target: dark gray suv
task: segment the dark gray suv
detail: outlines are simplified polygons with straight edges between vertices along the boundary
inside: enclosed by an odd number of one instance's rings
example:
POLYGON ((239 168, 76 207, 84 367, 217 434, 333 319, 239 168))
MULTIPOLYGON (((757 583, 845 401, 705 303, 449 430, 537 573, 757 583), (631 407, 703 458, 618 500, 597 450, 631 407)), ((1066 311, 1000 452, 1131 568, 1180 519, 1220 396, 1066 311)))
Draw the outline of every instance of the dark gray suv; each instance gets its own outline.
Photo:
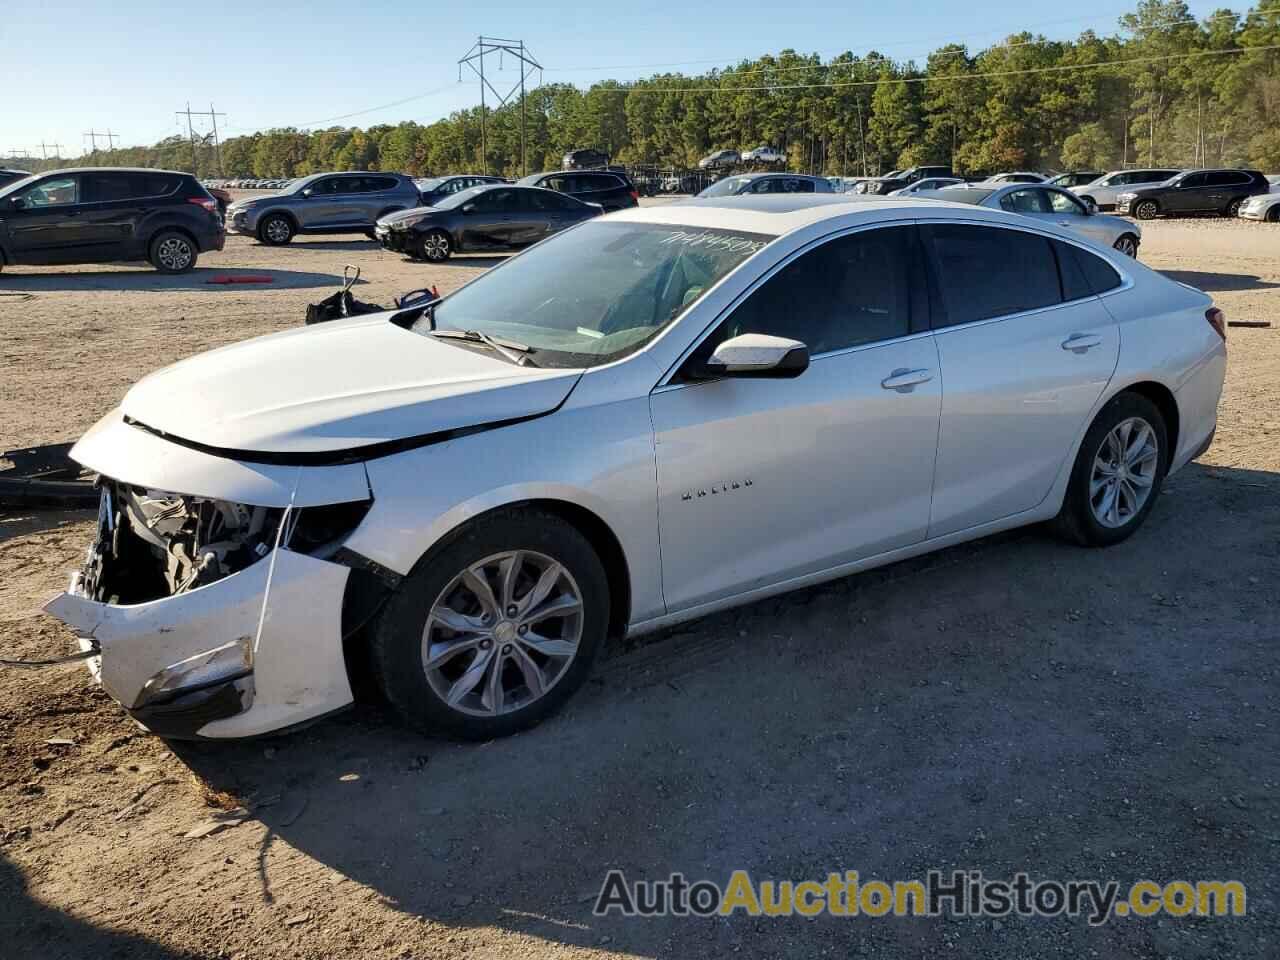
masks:
POLYGON ((409 177, 396 173, 372 172, 318 173, 291 181, 281 193, 231 203, 226 212, 227 232, 251 236, 269 245, 288 244, 297 234, 364 234, 372 238, 377 220, 387 214, 420 206, 419 190, 409 177))

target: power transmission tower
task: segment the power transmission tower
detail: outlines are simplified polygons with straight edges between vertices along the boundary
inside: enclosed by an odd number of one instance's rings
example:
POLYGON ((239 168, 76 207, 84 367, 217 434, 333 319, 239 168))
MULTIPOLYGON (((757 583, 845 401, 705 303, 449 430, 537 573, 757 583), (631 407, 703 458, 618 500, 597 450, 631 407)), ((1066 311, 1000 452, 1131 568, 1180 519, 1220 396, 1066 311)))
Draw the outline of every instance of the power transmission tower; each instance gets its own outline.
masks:
POLYGON ((54 153, 54 159, 59 159, 60 155, 61 145, 57 143, 51 144, 47 144, 42 141, 40 145, 43 159, 48 160, 48 149, 53 147, 54 153))
POLYGON ((464 57, 458 61, 460 83, 462 78, 462 68, 464 64, 478 76, 480 82, 481 104, 480 116, 481 130, 481 174, 487 173, 486 112, 486 89, 493 94, 498 103, 498 108, 506 105, 518 89, 520 95, 521 115, 520 127, 521 135, 521 163, 522 175, 527 175, 526 116, 525 100, 526 81, 536 69, 541 84, 543 68, 534 58, 522 40, 510 40, 481 36, 464 57), (499 67, 501 71, 504 58, 510 56, 516 60, 520 74, 519 80, 503 94, 490 83, 486 71, 486 58, 496 53, 499 57, 499 67))
POLYGON ((192 174, 198 176, 198 166, 196 145, 197 137, 194 131, 193 117, 209 117, 212 124, 212 134, 207 136, 199 136, 200 141, 207 144, 211 135, 213 143, 216 169, 220 176, 222 171, 220 153, 220 147, 217 135, 217 116, 226 117, 225 113, 217 112, 211 103, 209 111, 192 111, 188 102, 185 110, 175 112, 176 116, 181 117, 185 115, 187 121, 189 139, 191 146, 192 174))
POLYGON ((120 135, 115 135, 108 129, 106 133, 99 133, 94 130, 85 133, 81 136, 90 138, 93 153, 97 153, 97 139, 102 138, 106 139, 108 143, 108 150, 114 150, 114 139, 118 139, 120 135))

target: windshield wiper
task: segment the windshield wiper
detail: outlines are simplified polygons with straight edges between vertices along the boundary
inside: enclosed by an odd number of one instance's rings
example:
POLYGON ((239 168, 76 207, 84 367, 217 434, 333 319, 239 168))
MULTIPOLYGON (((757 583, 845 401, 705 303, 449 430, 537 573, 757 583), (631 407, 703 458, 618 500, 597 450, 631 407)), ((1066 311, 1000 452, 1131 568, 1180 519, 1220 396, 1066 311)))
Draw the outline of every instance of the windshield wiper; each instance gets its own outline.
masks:
POLYGON ((522 343, 501 338, 496 338, 478 330, 464 330, 444 329, 442 330, 433 330, 430 335, 435 337, 465 340, 484 344, 502 355, 515 364, 537 366, 527 354, 535 349, 522 343))

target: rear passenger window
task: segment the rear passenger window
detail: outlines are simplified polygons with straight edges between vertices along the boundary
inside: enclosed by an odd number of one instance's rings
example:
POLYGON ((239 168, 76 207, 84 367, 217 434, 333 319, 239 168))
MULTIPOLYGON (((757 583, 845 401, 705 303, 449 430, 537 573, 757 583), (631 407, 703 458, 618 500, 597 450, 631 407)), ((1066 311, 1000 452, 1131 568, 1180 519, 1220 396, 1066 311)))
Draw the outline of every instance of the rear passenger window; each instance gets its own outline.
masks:
POLYGON ((166 196, 176 191, 179 185, 180 177, 171 174, 155 173, 136 175, 140 181, 139 188, 139 195, 145 197, 166 196))
POLYGON ((1100 257, 1076 247, 1071 247, 1093 294, 1100 294, 1120 286, 1123 281, 1116 269, 1100 257))
POLYGON ((927 229, 926 236, 938 274, 943 316, 934 317, 934 327, 951 326, 1060 304, 1062 296, 1057 266, 1053 250, 1047 238, 1013 229, 952 224, 932 224, 927 229))
POLYGON ((139 196, 138 188, 142 177, 124 173, 89 173, 83 177, 83 186, 86 202, 107 202, 127 200, 139 196))
POLYGON ((721 341, 747 333, 760 333, 802 341, 814 355, 904 336, 911 332, 913 253, 915 246, 912 227, 903 226, 865 231, 834 239, 794 260, 749 296, 701 348, 708 356, 721 341))

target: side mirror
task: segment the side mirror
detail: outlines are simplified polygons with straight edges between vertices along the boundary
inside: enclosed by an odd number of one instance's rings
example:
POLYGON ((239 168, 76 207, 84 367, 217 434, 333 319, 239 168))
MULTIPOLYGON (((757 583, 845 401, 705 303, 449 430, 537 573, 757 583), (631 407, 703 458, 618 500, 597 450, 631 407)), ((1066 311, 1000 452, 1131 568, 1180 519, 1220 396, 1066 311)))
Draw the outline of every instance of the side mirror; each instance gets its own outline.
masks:
POLYGON ((10 202, 14 209, 21 210, 26 207, 26 201, 19 197, 14 197, 10 202))
POLYGON ((807 346, 801 342, 785 338, 761 334, 745 334, 727 340, 718 346, 705 365, 707 375, 714 376, 756 378, 795 378, 808 368, 810 360, 807 346))
POLYGON ((301 197, 308 198, 312 197, 314 192, 312 188, 309 187, 301 191, 301 197))
POLYGON ((1096 201, 1091 197, 1084 199, 1086 210, 1089 215, 1094 215, 1098 213, 1099 209, 1096 201))
POLYGON ((475 212, 476 208, 476 204, 474 202, 470 202, 461 206, 461 212, 466 215, 469 215, 475 212))

